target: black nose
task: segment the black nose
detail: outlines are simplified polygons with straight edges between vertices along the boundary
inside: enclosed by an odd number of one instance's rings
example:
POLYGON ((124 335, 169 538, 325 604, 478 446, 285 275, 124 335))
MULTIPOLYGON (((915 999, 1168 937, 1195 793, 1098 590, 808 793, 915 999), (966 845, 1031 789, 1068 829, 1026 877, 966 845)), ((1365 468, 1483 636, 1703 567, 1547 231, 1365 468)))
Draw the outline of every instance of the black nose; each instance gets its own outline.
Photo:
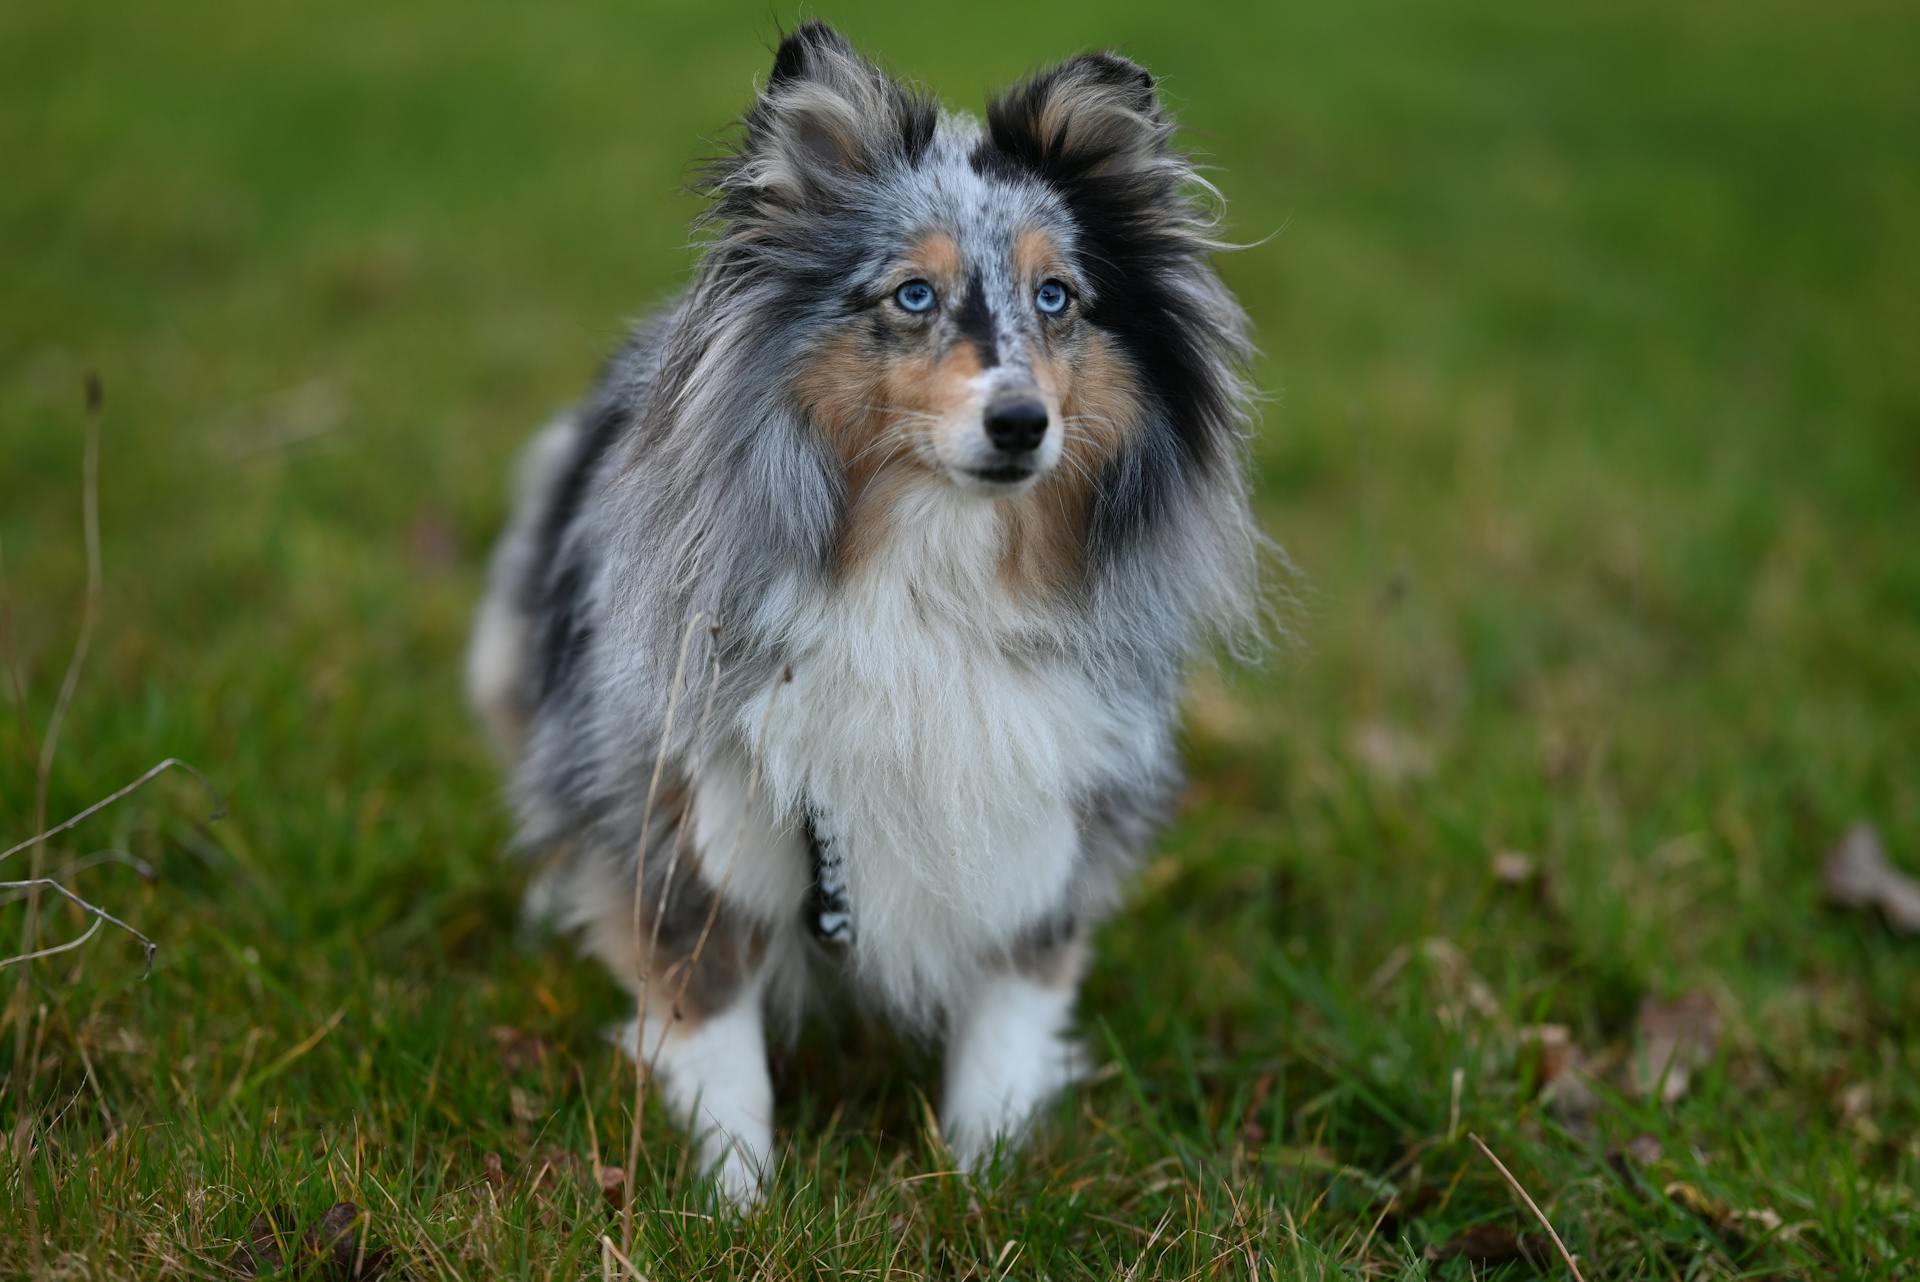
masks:
POLYGON ((985 430, 992 444, 1002 451, 1012 454, 1028 453, 1037 448, 1044 436, 1048 423, 1047 409, 1041 401, 1028 395, 997 400, 989 404, 985 412, 985 430))

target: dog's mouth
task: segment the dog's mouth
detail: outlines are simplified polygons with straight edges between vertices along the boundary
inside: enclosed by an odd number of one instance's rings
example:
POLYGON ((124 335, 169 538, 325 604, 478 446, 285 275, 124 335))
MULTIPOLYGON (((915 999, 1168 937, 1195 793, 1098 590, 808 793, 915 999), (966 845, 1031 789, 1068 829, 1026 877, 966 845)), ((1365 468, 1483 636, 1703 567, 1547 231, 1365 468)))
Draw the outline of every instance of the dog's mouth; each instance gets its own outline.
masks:
POLYGON ((989 485, 1004 486, 1016 485, 1037 475, 1038 469, 1030 465, 1009 463, 967 469, 967 475, 975 480, 989 485))

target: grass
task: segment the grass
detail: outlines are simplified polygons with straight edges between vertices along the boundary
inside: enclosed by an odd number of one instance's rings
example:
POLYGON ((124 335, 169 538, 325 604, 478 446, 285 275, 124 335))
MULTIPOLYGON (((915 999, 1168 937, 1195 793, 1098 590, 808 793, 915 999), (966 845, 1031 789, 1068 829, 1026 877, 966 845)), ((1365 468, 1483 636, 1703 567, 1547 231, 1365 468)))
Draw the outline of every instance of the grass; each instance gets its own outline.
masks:
MULTIPOLYGON (((1228 17, 1133 0, 1074 12, 996 4, 938 11, 849 0, 820 13, 960 103, 1070 48, 1119 42, 1161 72, 1247 239, 1279 234, 1225 264, 1262 335, 1259 510, 1307 575, 1290 644, 1261 668, 1200 677, 1190 716, 1191 799, 1102 946, 1081 1010, 1105 1068, 997 1178, 973 1187, 946 1172, 925 1125, 930 1057, 858 1024, 811 1033, 777 1062, 785 1162, 764 1215, 713 1219, 662 1119, 650 1119, 632 1258, 649 1278, 1564 1277, 1556 1256, 1488 1261, 1535 1222, 1468 1135, 1485 1139, 1596 1278, 1911 1278, 1920 1244, 1920 942, 1821 905, 1820 857, 1856 818, 1874 821, 1909 870, 1920 856, 1920 96, 1913 11, 1881 1, 1253 6, 1228 17), (1671 1104, 1619 1088, 1644 1006, 1704 993, 1720 1024, 1711 1055, 1671 1104), (1527 1029, 1560 1024, 1603 1080, 1576 1109, 1527 1029), (1528 852, 1540 878, 1506 885, 1490 858, 1528 852)), ((254 1216, 285 1206, 296 1228, 351 1200, 410 1276, 600 1277, 613 1217, 580 1160, 625 1145, 632 1077, 599 1035, 621 1009, 610 985, 554 943, 519 940, 496 781, 458 696, 457 659, 517 442, 583 385, 625 317, 668 295, 687 272, 685 164, 742 104, 774 30, 765 6, 142 5, 0 7, 0 549, 21 704, 0 695, 0 847, 30 835, 39 749, 83 607, 81 374, 100 371, 104 595, 48 786, 50 817, 69 815, 170 754, 204 769, 228 805, 173 774, 48 846, 49 869, 111 847, 151 862, 153 883, 106 862, 69 881, 159 942, 153 975, 123 934, 0 976, 0 1275, 79 1278, 223 1277, 254 1216)), ((77 934, 85 920, 47 899, 41 937, 77 934)), ((12 948, 26 909, 0 906, 0 940, 12 948)))

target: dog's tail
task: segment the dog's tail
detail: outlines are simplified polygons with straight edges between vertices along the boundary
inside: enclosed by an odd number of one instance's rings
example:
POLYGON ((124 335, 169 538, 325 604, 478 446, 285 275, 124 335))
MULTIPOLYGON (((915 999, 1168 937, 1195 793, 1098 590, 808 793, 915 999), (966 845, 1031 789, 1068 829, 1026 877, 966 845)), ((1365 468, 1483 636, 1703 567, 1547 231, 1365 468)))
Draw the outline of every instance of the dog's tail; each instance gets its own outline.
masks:
POLYGON ((569 413, 546 426, 525 449, 518 464, 513 513, 492 557, 487 592, 478 612, 467 656, 466 679, 468 697, 501 755, 510 763, 517 760, 538 698, 538 662, 534 610, 545 575, 543 538, 565 477, 576 464, 583 432, 577 416, 569 413))

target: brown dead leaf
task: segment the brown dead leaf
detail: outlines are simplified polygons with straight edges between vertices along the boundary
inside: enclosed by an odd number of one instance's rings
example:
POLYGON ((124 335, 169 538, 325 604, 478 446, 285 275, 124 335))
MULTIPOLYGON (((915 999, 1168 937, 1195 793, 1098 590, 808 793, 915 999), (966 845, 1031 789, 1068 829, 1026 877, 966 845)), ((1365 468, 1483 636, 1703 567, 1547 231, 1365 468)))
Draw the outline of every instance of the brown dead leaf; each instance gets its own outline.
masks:
POLYGON ((1405 730, 1385 723, 1372 722, 1359 725, 1352 734, 1349 746, 1354 757, 1381 783, 1392 785, 1425 779, 1434 772, 1434 754, 1430 746, 1405 730))
POLYGON ((1578 1055, 1578 1048, 1573 1045, 1570 1031, 1564 1024, 1551 1024, 1525 1025, 1518 1031, 1519 1047, 1523 1056, 1531 1057, 1538 1067, 1538 1079, 1543 1087, 1551 1085, 1562 1076, 1578 1055))
POLYGON ((1768 1208, 1733 1208, 1703 1193, 1693 1185, 1683 1182, 1673 1182, 1664 1187, 1663 1192, 1668 1199, 1713 1227, 1720 1236, 1736 1243, 1757 1241, 1782 1233, 1786 1226, 1778 1213, 1768 1208))
POLYGON ((364 1213, 351 1203, 339 1203, 329 1209, 317 1226, 308 1232, 306 1244, 309 1255, 325 1258, 327 1266, 322 1275, 333 1282, 359 1282, 381 1278, 391 1269, 393 1252, 390 1247, 368 1247, 359 1241, 357 1229, 364 1219, 364 1213))
POLYGON ((1605 1161, 1626 1188, 1640 1201, 1646 1201, 1646 1192, 1637 1172, 1659 1162, 1664 1154, 1659 1141, 1650 1135, 1642 1134, 1634 1138, 1623 1148, 1614 1148, 1607 1151, 1605 1161))
POLYGON ((1732 1213, 1729 1228, 1751 1238, 1764 1238, 1779 1233, 1785 1224, 1778 1213, 1768 1208, 1739 1209, 1732 1213))
POLYGON ((138 1033, 129 1028, 116 1026, 110 1029, 98 1043, 101 1049, 115 1054, 140 1056, 146 1054, 148 1049, 145 1041, 138 1033))
POLYGON ((483 1176, 487 1183, 498 1192, 504 1192, 507 1185, 507 1179, 502 1158, 498 1152, 488 1151, 483 1156, 483 1176))
POLYGON ((504 1025, 494 1027, 489 1031, 495 1043, 500 1064, 509 1072, 517 1072, 543 1066, 548 1060, 551 1050, 550 1044, 543 1038, 523 1030, 504 1025))
POLYGON ((292 1218, 285 1207, 276 1207, 252 1220, 247 1239, 229 1263, 242 1277, 258 1277, 288 1269, 323 1282, 372 1282, 385 1276, 394 1264, 390 1246, 365 1247, 360 1241, 358 1231, 366 1216, 353 1203, 335 1203, 306 1233, 294 1237, 292 1218))
POLYGON ((1493 1265, 1521 1260, 1536 1267, 1544 1265, 1548 1257, 1537 1234, 1516 1232, 1509 1228, 1488 1222, 1467 1228, 1442 1245, 1428 1248, 1427 1259, 1433 1262, 1461 1259, 1480 1265, 1493 1265))
POLYGON ((1879 1115, 1873 1084, 1866 1082, 1857 1082, 1844 1087, 1837 1093, 1834 1102, 1841 1119, 1860 1139, 1868 1143, 1878 1143, 1883 1139, 1883 1133, 1876 1119, 1879 1115))
POLYGON ((1538 1023, 1521 1027, 1517 1049, 1522 1064, 1534 1067, 1540 1090, 1540 1104, 1572 1130, 1586 1130, 1599 1109, 1599 1095, 1594 1087, 1607 1070, 1609 1056, 1592 1056, 1572 1039, 1572 1029, 1558 1023, 1538 1023))
POLYGON ((1458 946, 1443 938, 1428 937, 1413 945, 1400 945, 1391 951, 1367 982, 1368 994, 1384 993, 1416 959, 1423 962, 1435 991, 1435 1014, 1448 1023, 1458 1023, 1467 1013, 1489 1020, 1498 1020, 1501 1011, 1491 989, 1473 970, 1469 959, 1458 946))
POLYGON ((1566 730, 1549 729, 1540 734, 1539 755, 1541 771, 1549 785, 1558 786, 1570 780, 1583 765, 1587 747, 1566 730))
POLYGON ((291 1217, 284 1207, 275 1207, 253 1218, 249 1225, 247 1237, 230 1261, 230 1266, 243 1277, 253 1277, 278 1270, 284 1262, 283 1243, 292 1245, 294 1232, 291 1217))
POLYGON ((541 1150, 534 1158, 537 1165, 534 1181, 535 1188, 548 1192, 565 1180, 585 1188, 593 1187, 592 1175, 587 1161, 575 1153, 551 1146, 541 1150))
POLYGON ((1869 822, 1856 823, 1829 854, 1823 869, 1823 886, 1828 902, 1847 909, 1878 909, 1892 930, 1903 935, 1920 934, 1920 882, 1898 870, 1889 861, 1878 831, 1869 822))
POLYGON ((1537 873, 1537 863, 1532 856, 1523 852, 1509 850, 1496 853, 1490 861, 1490 871, 1495 881, 1503 886, 1514 887, 1524 887, 1533 882, 1537 873))
POLYGON ((1518 1030, 1518 1053, 1523 1063, 1530 1062, 1536 1068, 1540 1100, 1557 1119, 1575 1131, 1584 1129, 1599 1109, 1600 1099, 1593 1085, 1602 1066, 1573 1040, 1569 1028, 1559 1024, 1526 1025, 1518 1030))
POLYGON ((598 1183, 603 1198, 610 1209, 618 1211, 624 1208, 627 1196, 626 1172, 620 1167, 601 1165, 597 1170, 598 1183))
POLYGON ((1542 1101, 1553 1116, 1575 1133, 1585 1133, 1600 1109, 1602 1099, 1595 1089, 1593 1075, 1582 1069, 1567 1072, 1546 1087, 1541 1094, 1542 1101))
POLYGON ((546 1114, 546 1102, 540 1095, 517 1086, 513 1086, 508 1089, 511 1114, 517 1121, 529 1123, 541 1120, 546 1114))
POLYGON ((1267 1132, 1259 1120, 1271 1096, 1275 1083, 1275 1075, 1270 1072, 1258 1074, 1255 1080, 1244 1112, 1241 1133, 1243 1141, 1249 1145, 1257 1146, 1265 1142, 1267 1132))
POLYGON ((1693 1073, 1711 1061, 1717 1049, 1721 1031, 1719 1015, 1707 993, 1691 992, 1669 1002, 1650 997, 1642 1001, 1636 1021, 1641 1050, 1630 1064, 1629 1086, 1643 1098, 1657 1093, 1663 1104, 1678 1102, 1690 1086, 1693 1073))
POLYGON ((437 510, 425 510, 416 515, 407 532, 409 549, 418 565, 428 570, 445 571, 457 564, 459 555, 458 538, 452 522, 445 513, 437 510))
POLYGON ((1662 1192, 1670 1201, 1698 1217, 1717 1224, 1730 1213, 1728 1208, 1712 1199, 1689 1183, 1677 1181, 1665 1185, 1662 1192))

